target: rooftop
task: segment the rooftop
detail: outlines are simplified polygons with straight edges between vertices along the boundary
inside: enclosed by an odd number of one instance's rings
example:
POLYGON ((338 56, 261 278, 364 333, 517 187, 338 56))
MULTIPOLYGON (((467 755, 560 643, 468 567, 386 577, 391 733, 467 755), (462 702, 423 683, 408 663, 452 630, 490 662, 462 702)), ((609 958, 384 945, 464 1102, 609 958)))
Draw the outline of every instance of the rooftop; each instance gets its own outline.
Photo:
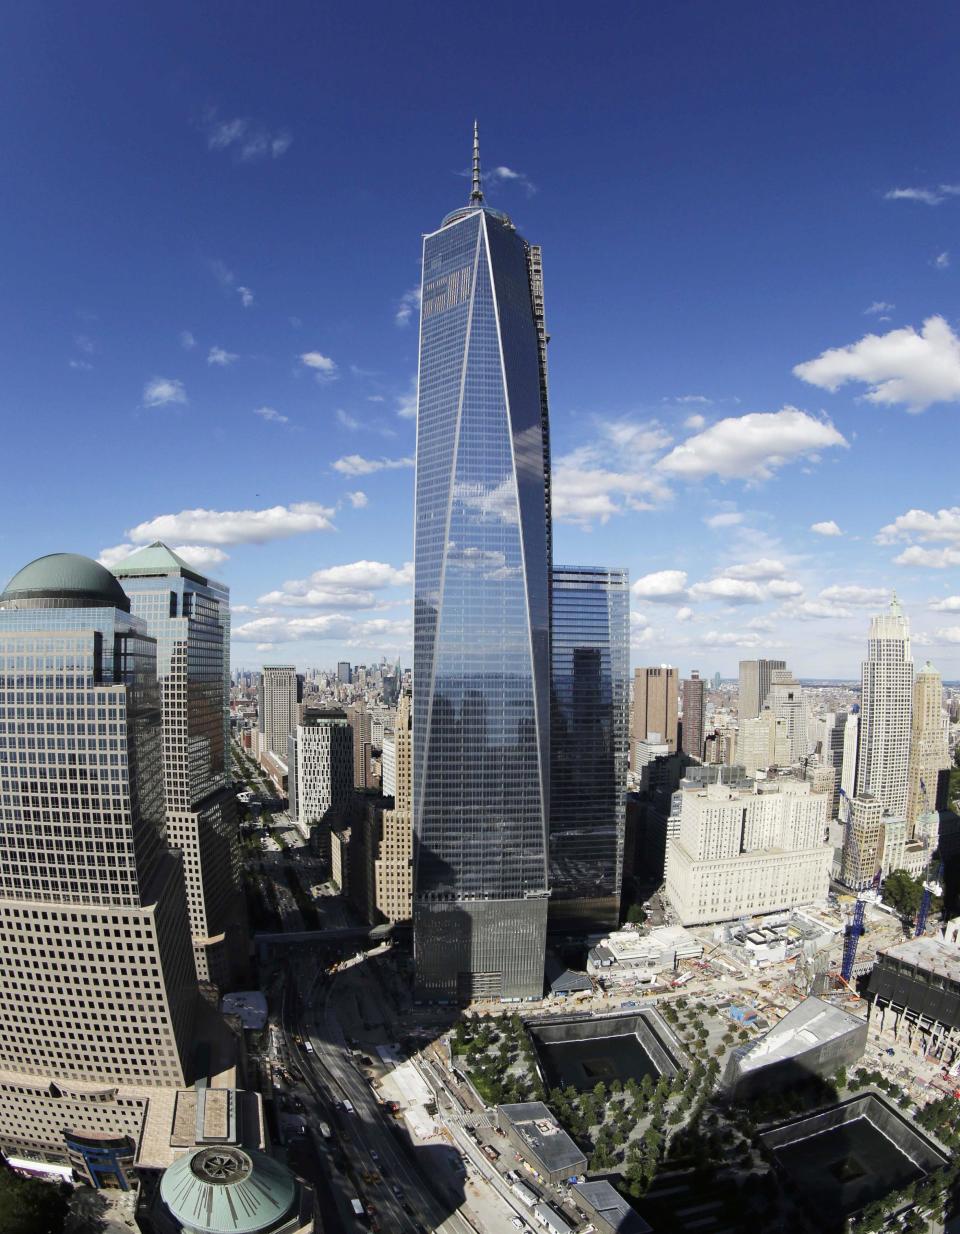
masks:
POLYGON ((297 1183, 288 1169, 260 1152, 225 1145, 201 1148, 178 1159, 164 1171, 160 1186, 162 1199, 176 1220, 200 1234, 261 1234, 274 1228, 291 1210, 296 1199, 297 1183))
POLYGON ((818 997, 808 997, 786 1015, 764 1035, 753 1043, 741 1056, 740 1070, 746 1072, 794 1057, 818 1046, 865 1027, 865 1021, 818 997))
POLYGON ((960 983, 960 949, 933 937, 919 937, 886 947, 879 955, 916 967, 960 983))
POLYGON ((26 565, 12 577, 0 597, 0 607, 22 609, 80 607, 108 607, 130 612, 130 602, 123 589, 111 572, 94 560, 77 554, 55 553, 38 558, 26 565))
POLYGON ((609 1182, 602 1180, 585 1182, 574 1187, 574 1196, 583 1200, 588 1210, 603 1218, 617 1234, 647 1234, 652 1229, 645 1220, 637 1214, 609 1182))
POLYGON ((567 1170, 572 1173, 585 1167, 585 1156, 571 1138, 558 1124, 549 1108, 542 1101, 500 1105, 499 1110, 503 1116, 514 1128, 548 1173, 567 1170))
POLYGON ((196 571, 182 558, 161 541, 156 541, 151 544, 135 551, 118 563, 112 571, 118 578, 147 576, 182 575, 202 584, 206 583, 207 579, 196 571))

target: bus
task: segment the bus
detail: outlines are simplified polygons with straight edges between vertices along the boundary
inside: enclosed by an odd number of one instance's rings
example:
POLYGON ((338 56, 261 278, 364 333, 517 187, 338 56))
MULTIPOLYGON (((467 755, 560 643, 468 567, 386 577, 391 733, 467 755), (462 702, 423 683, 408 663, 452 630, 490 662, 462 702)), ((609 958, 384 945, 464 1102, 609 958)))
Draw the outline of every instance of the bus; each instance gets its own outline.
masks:
POLYGON ((359 1198, 356 1197, 351 1199, 350 1203, 353 1211, 356 1216, 361 1218, 365 1216, 365 1211, 362 1203, 359 1198))

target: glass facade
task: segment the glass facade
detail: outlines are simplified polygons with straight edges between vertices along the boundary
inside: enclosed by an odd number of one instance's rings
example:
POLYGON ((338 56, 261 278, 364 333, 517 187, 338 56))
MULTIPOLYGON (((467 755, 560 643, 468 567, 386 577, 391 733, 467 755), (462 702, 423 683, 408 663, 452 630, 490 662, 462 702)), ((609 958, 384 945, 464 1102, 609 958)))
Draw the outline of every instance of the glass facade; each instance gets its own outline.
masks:
POLYGON ((622 878, 628 744, 629 680, 629 578, 626 569, 556 566, 552 573, 552 706, 550 860, 551 886, 550 923, 552 928, 614 927, 618 924, 622 878))
POLYGON ((526 244, 506 217, 478 204, 453 213, 424 241, 418 410, 415 534, 413 784, 415 850, 414 933, 418 990, 426 998, 539 997, 542 990, 548 887, 546 821, 549 814, 549 490, 545 377, 538 252, 526 244))

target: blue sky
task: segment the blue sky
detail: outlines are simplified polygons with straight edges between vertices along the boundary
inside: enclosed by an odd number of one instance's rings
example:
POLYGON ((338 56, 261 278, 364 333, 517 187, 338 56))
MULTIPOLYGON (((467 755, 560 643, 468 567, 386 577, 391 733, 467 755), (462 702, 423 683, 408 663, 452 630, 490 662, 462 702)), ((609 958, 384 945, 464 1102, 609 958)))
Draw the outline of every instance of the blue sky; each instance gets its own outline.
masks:
POLYGON ((960 17, 954 4, 847 4, 500 5, 339 6, 295 3, 139 6, 53 3, 10 8, 0 49, 3 262, 0 277, 4 490, 0 575, 47 551, 76 551, 115 560, 121 547, 163 537, 233 588, 236 664, 291 657, 304 667, 408 652, 419 237, 466 197, 471 121, 479 116, 487 194, 544 253, 559 562, 626 564, 634 581, 633 660, 732 673, 739 657, 777 653, 803 675, 857 676, 869 616, 895 586, 913 622, 917 659, 930 656, 947 677, 960 677, 960 494, 958 488, 960 181, 955 89, 960 17))

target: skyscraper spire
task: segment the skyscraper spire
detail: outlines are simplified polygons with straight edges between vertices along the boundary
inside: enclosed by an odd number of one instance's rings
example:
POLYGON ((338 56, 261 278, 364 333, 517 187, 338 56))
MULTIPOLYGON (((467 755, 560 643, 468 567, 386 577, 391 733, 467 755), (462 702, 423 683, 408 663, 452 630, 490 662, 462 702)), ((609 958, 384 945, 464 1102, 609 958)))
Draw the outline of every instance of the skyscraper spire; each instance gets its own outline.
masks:
POLYGON ((475 119, 474 126, 473 149, 473 165, 472 188, 470 202, 479 204, 483 202, 483 195, 481 183, 478 124, 475 119))

